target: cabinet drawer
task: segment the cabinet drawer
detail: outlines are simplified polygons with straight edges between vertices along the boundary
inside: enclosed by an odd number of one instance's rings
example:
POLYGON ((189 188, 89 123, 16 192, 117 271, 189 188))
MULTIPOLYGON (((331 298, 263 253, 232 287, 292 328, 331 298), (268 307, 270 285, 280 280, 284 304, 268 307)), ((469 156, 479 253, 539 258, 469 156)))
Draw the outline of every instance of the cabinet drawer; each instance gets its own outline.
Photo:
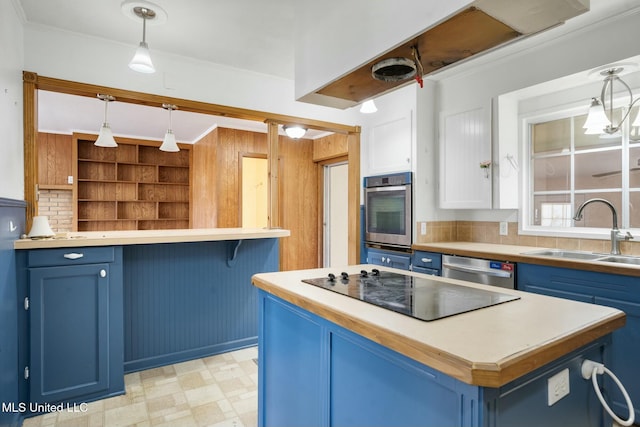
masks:
POLYGON ((115 256, 114 249, 111 245, 106 247, 92 247, 45 249, 30 250, 28 254, 28 267, 36 267, 59 266, 83 264, 104 263, 114 262, 115 256))
POLYGON ((426 274, 431 275, 440 276, 440 270, 436 269, 419 267, 414 266, 413 269, 414 272, 426 274))
POLYGON ((378 265, 385 266, 407 270, 410 270, 411 258, 409 254, 400 254, 388 251, 384 251, 369 249, 367 257, 368 257, 368 263, 378 265))
POLYGON ((436 253, 420 251, 416 251, 413 256, 413 266, 440 270, 442 262, 442 256, 440 253, 436 253))

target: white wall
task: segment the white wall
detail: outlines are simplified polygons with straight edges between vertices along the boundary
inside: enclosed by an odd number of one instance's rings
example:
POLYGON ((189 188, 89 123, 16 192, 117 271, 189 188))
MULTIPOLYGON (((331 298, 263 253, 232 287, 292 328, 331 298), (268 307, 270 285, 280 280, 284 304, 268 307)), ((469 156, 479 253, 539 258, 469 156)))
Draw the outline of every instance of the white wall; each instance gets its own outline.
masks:
MULTIPOLYGON (((432 77, 438 82, 438 111, 462 110, 472 108, 478 105, 486 105, 500 95, 587 70, 636 55, 640 52, 637 41, 640 37, 640 9, 636 5, 636 9, 599 22, 585 28, 576 28, 567 33, 555 36, 553 30, 517 43, 502 50, 491 53, 457 68, 432 77)), ((460 210, 455 213, 456 219, 465 220, 484 220, 489 221, 516 220, 516 212, 512 210, 460 210)), ((558 28, 556 32, 561 32, 562 28, 558 28)))
POLYGON ((0 135, 4 136, 0 144, 2 148, 2 155, 0 155, 0 197, 24 200, 23 133, 22 72, 23 66, 23 37, 22 22, 12 1, 5 0, 0 2, 0 135))

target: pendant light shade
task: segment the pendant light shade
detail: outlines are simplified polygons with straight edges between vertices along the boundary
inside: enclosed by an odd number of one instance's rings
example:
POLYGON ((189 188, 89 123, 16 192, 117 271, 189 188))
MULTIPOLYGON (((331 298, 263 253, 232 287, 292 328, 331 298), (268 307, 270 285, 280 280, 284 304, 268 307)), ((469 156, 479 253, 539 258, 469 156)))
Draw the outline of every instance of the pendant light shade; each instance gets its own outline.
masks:
POLYGON ((593 98, 588 114, 587 118, 583 127, 585 130, 585 134, 600 134, 604 132, 602 131, 612 124, 611 123, 605 113, 603 106, 597 98, 593 98))
POLYGON ((360 109, 360 113, 369 114, 377 112, 377 108, 374 102, 374 100, 367 100, 362 104, 360 109))
POLYGON ((155 72, 155 68, 153 64, 149 53, 148 46, 146 42, 142 41, 136 51, 134 56, 130 62, 129 67, 133 70, 138 72, 151 74, 155 72))
POLYGON ((93 145, 100 147, 104 147, 111 148, 117 147, 117 144, 114 138, 109 124, 107 118, 107 110, 109 102, 115 101, 115 97, 109 95, 101 94, 97 94, 98 98, 102 100, 105 106, 104 121, 100 129, 98 138, 93 145))
POLYGON ((163 104, 162 106, 169 111, 169 127, 166 132, 164 137, 163 142, 159 149, 166 152, 176 152, 180 151, 176 141, 175 135, 172 130, 171 113, 172 110, 176 110, 177 106, 170 104, 163 104))
POLYGON ((155 71, 149 52, 148 46, 146 42, 146 21, 149 19, 154 19, 156 15, 155 11, 146 7, 134 7, 133 12, 142 19, 143 25, 143 33, 142 40, 139 45, 132 60, 130 61, 129 66, 132 70, 143 73, 154 73, 155 71))
POLYGON ((305 135, 307 129, 297 125, 291 126, 284 125, 283 128, 284 131, 287 135, 288 136, 293 139, 298 139, 305 135))

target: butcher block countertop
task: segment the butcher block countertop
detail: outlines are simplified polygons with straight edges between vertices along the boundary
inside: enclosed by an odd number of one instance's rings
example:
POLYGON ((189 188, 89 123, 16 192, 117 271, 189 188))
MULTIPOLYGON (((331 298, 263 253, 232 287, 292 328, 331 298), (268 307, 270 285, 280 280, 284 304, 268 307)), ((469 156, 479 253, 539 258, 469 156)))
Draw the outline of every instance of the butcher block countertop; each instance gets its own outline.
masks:
POLYGON ((334 269, 319 269, 255 274, 252 279, 254 286, 419 362, 469 384, 488 387, 500 387, 519 377, 551 362, 623 326, 625 322, 625 314, 618 309, 500 288, 495 291, 520 296, 517 300, 429 322, 423 321, 302 282, 303 279, 326 277, 330 272, 339 275, 341 271, 356 275, 361 269, 369 270, 373 268, 428 278, 487 290, 486 286, 450 279, 372 265, 360 265, 334 269))
POLYGON ((66 233, 53 238, 39 239, 19 239, 14 242, 14 249, 33 249, 102 246, 147 244, 216 241, 273 238, 286 237, 290 235, 290 231, 281 229, 243 228, 212 228, 208 229, 188 229, 154 230, 109 231, 93 232, 80 232, 66 233))
POLYGON ((412 249, 416 250, 436 252, 446 254, 488 259, 497 261, 534 264, 576 269, 581 270, 624 275, 640 277, 640 265, 635 265, 588 260, 584 260, 531 255, 527 252, 549 249, 541 247, 523 246, 468 242, 439 242, 433 243, 412 244, 412 249))

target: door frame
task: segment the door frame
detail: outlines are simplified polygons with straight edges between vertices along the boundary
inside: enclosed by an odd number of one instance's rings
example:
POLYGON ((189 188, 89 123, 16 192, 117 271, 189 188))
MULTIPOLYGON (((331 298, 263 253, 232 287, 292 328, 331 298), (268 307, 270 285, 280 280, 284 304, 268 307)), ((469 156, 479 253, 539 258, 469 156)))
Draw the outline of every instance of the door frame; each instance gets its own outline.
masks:
MULTIPOLYGON (((318 184, 318 205, 320 209, 317 228, 318 228, 318 266, 322 267, 324 264, 324 229, 325 207, 325 166, 328 166, 336 164, 347 164, 349 174, 351 174, 351 164, 349 155, 345 155, 317 162, 318 184)), ((352 217, 351 204, 351 200, 349 200, 348 213, 349 217, 347 221, 351 222, 352 217)), ((351 258, 351 245, 349 248, 349 265, 354 263, 351 258)), ((349 180, 349 194, 351 191, 351 184, 349 180)), ((358 246, 358 258, 359 256, 359 244, 358 246)))
MULTIPOLYGON (((37 181, 38 161, 37 157, 38 109, 37 90, 43 90, 93 98, 100 92, 115 96, 119 102, 127 102, 161 108, 164 103, 178 105, 182 111, 224 116, 268 123, 268 158, 271 159, 270 178, 271 188, 278 180, 278 168, 272 165, 279 163, 278 146, 278 130, 280 125, 300 125, 308 128, 347 135, 349 172, 348 181, 349 230, 348 239, 350 264, 358 264, 360 257, 360 197, 361 193, 360 170, 360 149, 361 127, 261 111, 252 110, 154 94, 133 91, 87 83, 83 83, 42 76, 30 71, 23 71, 23 105, 24 199, 27 203, 25 228, 30 228, 38 207, 37 192, 37 181)), ((279 190, 273 187, 269 192, 270 213, 278 219, 282 216, 279 210, 279 190)))

